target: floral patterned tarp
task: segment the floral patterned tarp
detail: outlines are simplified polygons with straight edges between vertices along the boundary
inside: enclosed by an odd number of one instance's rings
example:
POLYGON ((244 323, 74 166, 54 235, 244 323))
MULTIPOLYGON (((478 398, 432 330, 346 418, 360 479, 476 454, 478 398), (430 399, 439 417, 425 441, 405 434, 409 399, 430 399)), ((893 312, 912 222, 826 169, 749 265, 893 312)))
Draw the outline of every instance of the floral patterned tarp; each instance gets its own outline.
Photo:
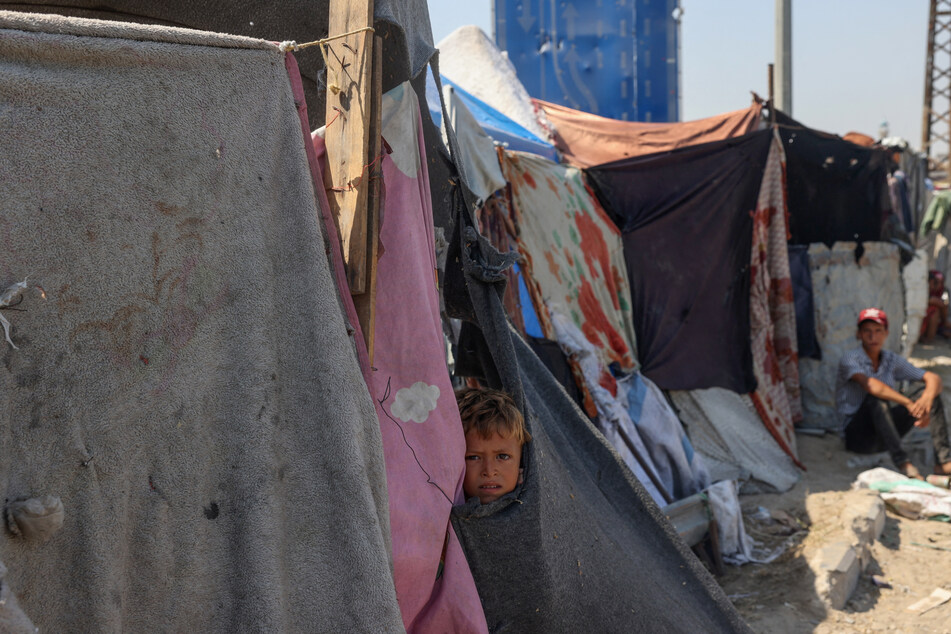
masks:
MULTIPOLYGON (((499 151, 502 170, 511 187, 513 216, 519 250, 525 260, 523 267, 529 288, 537 302, 569 317, 599 351, 605 364, 617 363, 622 371, 637 369, 635 337, 631 313, 631 300, 619 231, 586 186, 580 169, 557 164, 535 155, 517 152, 499 151)), ((556 338, 545 311, 536 304, 546 337, 556 338)))

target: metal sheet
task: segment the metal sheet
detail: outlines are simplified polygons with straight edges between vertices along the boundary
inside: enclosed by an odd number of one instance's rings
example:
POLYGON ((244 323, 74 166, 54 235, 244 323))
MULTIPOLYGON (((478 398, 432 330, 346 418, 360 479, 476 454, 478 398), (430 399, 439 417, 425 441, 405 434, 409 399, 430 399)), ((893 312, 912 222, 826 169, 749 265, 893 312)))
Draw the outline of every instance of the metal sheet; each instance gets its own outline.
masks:
POLYGON ((494 0, 495 36, 498 47, 506 51, 517 70, 519 77, 531 96, 614 119, 662 122, 678 120, 678 27, 674 15, 679 0, 494 0))

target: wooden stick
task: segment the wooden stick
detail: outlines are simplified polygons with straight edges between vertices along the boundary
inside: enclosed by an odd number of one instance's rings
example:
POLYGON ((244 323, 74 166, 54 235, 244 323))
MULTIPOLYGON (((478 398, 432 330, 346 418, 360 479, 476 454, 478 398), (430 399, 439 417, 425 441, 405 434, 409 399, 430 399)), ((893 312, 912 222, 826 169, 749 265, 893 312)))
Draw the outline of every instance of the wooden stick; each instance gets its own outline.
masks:
POLYGON ((371 169, 370 132, 373 85, 371 79, 374 34, 362 29, 373 25, 374 0, 331 0, 329 14, 329 35, 332 39, 338 34, 353 33, 322 45, 327 68, 326 121, 334 121, 326 129, 325 137, 330 180, 333 184, 328 193, 331 209, 337 221, 351 293, 357 295, 365 292, 367 287, 367 255, 368 233, 367 202, 371 179, 367 176, 371 169))
MULTIPOLYGON (((375 308, 377 281, 377 268, 379 253, 379 244, 382 197, 382 171, 381 162, 377 161, 374 168, 368 172, 369 184, 367 207, 366 269, 365 293, 354 295, 355 307, 367 347, 371 367, 374 359, 375 327, 375 308)), ((376 35, 373 50, 373 64, 371 76, 371 112, 369 134, 369 155, 374 158, 381 155, 382 124, 381 120, 383 63, 382 58, 382 38, 376 35)))

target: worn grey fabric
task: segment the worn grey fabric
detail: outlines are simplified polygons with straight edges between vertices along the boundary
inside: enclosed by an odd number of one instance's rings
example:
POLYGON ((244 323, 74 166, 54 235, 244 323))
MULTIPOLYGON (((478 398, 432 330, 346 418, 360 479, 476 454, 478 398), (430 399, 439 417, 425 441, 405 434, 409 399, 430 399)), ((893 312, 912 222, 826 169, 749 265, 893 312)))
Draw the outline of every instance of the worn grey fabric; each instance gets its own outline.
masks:
MULTIPOLYGON (((328 36, 329 0, 285 0, 281 2, 262 0, 215 0, 196 2, 189 0, 49 0, 0 0, 0 9, 56 14, 115 21, 157 24, 239 35, 275 42, 292 40, 302 43, 328 36)), ((387 89, 416 76, 435 52, 426 0, 375 0, 374 25, 383 39, 387 89)), ((325 106, 321 74, 324 65, 318 47, 312 47, 296 53, 307 99, 311 130, 323 125, 325 106)))
POLYGON ((0 539, 0 557, 22 608, 41 631, 400 631, 402 626, 392 582, 386 484, 378 423, 343 316, 324 246, 301 127, 281 52, 270 44, 164 28, 107 25, 80 20, 0 13, 0 288, 30 277, 18 311, 5 309, 18 350, 2 343, 0 485, 7 500, 57 495, 64 508, 64 526, 42 545, 5 533, 0 539))
POLYGON ((453 525, 463 546, 484 607, 489 630, 495 632, 714 632, 749 631, 717 583, 695 558, 620 458, 515 331, 502 325, 506 317, 499 293, 506 280, 498 271, 507 264, 487 242, 475 234, 462 204, 457 204, 455 216, 458 230, 447 265, 446 304, 450 316, 473 318, 481 329, 484 350, 460 350, 459 367, 485 364, 481 376, 512 394, 524 411, 533 440, 523 448, 524 483, 510 494, 485 506, 474 502, 453 508, 453 525), (451 270, 462 265, 464 279, 451 270))
POLYGON ((465 550, 483 602, 490 631, 511 632, 595 631, 602 632, 711 632, 744 630, 744 625, 715 581, 698 563, 636 479, 514 330, 512 334, 529 412, 531 466, 517 498, 480 506, 477 500, 454 511, 454 526, 465 550))

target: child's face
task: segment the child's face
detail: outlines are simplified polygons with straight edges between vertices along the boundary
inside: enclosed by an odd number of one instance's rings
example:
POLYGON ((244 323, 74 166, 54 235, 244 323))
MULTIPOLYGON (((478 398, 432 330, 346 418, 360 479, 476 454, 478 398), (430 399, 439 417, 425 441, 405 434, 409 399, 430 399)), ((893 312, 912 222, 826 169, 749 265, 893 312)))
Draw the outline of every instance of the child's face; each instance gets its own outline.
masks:
POLYGON ((473 430, 466 434, 466 471, 463 486, 466 499, 477 496, 482 504, 488 503, 514 490, 518 483, 521 451, 521 445, 515 437, 504 437, 494 432, 487 440, 473 430))

